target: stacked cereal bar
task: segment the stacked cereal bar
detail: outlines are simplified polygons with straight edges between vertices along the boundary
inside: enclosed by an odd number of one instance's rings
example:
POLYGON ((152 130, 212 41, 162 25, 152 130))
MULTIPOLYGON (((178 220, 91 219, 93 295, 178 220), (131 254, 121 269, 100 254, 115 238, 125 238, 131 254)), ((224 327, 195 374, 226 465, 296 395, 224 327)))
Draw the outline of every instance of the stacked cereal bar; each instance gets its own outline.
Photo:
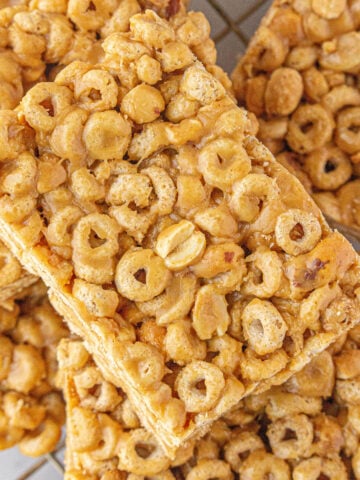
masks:
POLYGON ((8 448, 18 444, 20 450, 24 455, 35 456, 43 455, 54 449, 61 435, 61 428, 65 419, 65 412, 61 394, 55 387, 55 379, 57 371, 56 349, 60 339, 68 335, 68 331, 60 318, 50 305, 47 299, 45 286, 39 282, 23 292, 20 298, 14 300, 12 310, 0 306, 0 450, 8 448))
MULTIPOLYGON (((61 0, 55 2, 51 0, 13 1, 0 1, 0 109, 13 108, 17 106, 26 90, 37 82, 52 78, 66 65, 76 60, 95 62, 104 55, 100 44, 105 37, 114 32, 123 32, 128 30, 130 17, 148 7, 152 8, 171 22, 177 30, 179 35, 212 73, 219 77, 227 89, 231 88, 230 81, 216 64, 216 52, 214 44, 210 38, 210 25, 201 12, 186 12, 185 6, 187 2, 168 0, 138 0, 95 1, 61 0)), ((2 243, 0 243, 1 268, 0 273, 0 302, 3 302, 36 281, 36 277, 25 272, 2 243)), ((3 132, 0 125, 0 134, 4 139, 16 137, 19 133, 16 128, 3 132)), ((57 175, 57 168, 51 164, 43 164, 43 169, 48 169, 47 174, 57 175)), ((40 192, 45 188, 40 177, 37 186, 40 192)), ((142 69, 151 68, 144 59, 142 69)), ((0 160, 4 159, 0 151, 0 160)))
POLYGON ((65 340, 61 342, 58 350, 59 372, 67 406, 67 425, 66 480, 138 480, 144 477, 165 480, 208 480, 215 478, 231 480, 239 473, 241 480, 262 480, 266 479, 283 480, 315 480, 320 479, 343 480, 360 477, 359 413, 360 397, 358 386, 360 380, 359 357, 359 327, 356 327, 329 351, 324 352, 310 362, 303 371, 295 375, 281 387, 274 387, 265 394, 250 396, 234 411, 215 422, 210 433, 200 440, 190 443, 180 450, 174 462, 169 460, 153 436, 144 430, 124 393, 102 377, 82 342, 65 340))
POLYGON ((0 112, 4 133, 17 129, 18 137, 3 136, 0 146, 3 155, 0 206, 0 234, 9 248, 31 272, 40 276, 51 290, 51 300, 75 333, 82 337, 106 380, 125 391, 146 428, 156 435, 165 452, 172 456, 180 445, 205 432, 215 420, 235 406, 244 397, 283 382, 359 320, 359 259, 349 243, 338 233, 330 231, 319 210, 298 181, 283 168, 254 136, 254 125, 244 110, 238 109, 222 85, 199 63, 180 33, 151 10, 130 18, 130 32, 113 34, 104 41, 105 62, 96 66, 81 62, 72 63, 58 74, 54 82, 40 83, 27 92, 17 110, 0 112))
POLYGON ((358 200, 360 191, 360 94, 359 89, 360 75, 360 2, 356 0, 275 0, 250 43, 247 51, 240 61, 233 74, 234 87, 239 102, 259 117, 260 125, 259 137, 271 150, 280 162, 296 175, 313 196, 324 212, 338 221, 348 225, 360 226, 360 205, 358 200))

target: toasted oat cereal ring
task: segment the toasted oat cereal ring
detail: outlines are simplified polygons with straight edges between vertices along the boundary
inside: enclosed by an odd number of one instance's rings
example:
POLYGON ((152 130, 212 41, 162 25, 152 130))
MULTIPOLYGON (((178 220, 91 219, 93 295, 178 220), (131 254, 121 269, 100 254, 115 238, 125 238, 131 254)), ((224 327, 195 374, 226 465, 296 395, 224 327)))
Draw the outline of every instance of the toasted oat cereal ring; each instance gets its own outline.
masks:
POLYGON ((288 362, 288 357, 286 353, 283 349, 278 350, 270 354, 263 358, 259 358, 253 349, 249 348, 245 351, 244 357, 241 361, 239 366, 243 377, 244 378, 253 382, 263 381, 263 380, 271 377, 285 368, 288 362))
POLYGON ((257 43, 253 52, 253 63, 258 70, 266 71, 270 72, 281 66, 284 62, 287 52, 287 48, 285 44, 277 34, 265 26, 264 28, 260 29, 258 33, 257 43))
POLYGON ((219 368, 212 364, 202 361, 194 361, 182 369, 178 375, 175 383, 175 387, 181 400, 185 403, 186 410, 189 412, 201 412, 209 410, 217 403, 225 386, 225 380, 223 374, 219 368))
POLYGON ((36 85, 25 95, 22 101, 22 105, 27 122, 36 130, 43 132, 51 132, 55 128, 58 116, 62 112, 72 103, 73 97, 71 90, 64 86, 61 86, 54 83, 47 83, 43 82, 36 85))
POLYGON ((186 477, 186 480, 210 480, 214 478, 214 475, 216 475, 216 479, 223 480, 232 480, 233 476, 230 465, 225 462, 221 460, 215 459, 205 459, 198 461, 197 465, 190 470, 186 477))
POLYGON ((82 138, 82 134, 84 127, 89 115, 89 113, 82 109, 74 107, 65 111, 57 119, 56 126, 51 135, 49 142, 51 148, 54 154, 61 158, 65 158, 70 160, 69 173, 78 168, 85 165, 86 149, 82 138))
POLYGON ((130 143, 131 135, 131 129, 129 124, 120 113, 112 110, 101 112, 95 112, 90 115, 85 125, 83 133, 83 140, 86 148, 89 154, 93 159, 104 160, 117 159, 122 160, 130 143))
POLYGON ((59 424, 53 419, 49 417, 45 419, 37 429, 28 433, 19 443, 19 449, 22 454, 34 457, 40 456, 53 450, 60 439, 61 435, 61 425, 59 424))
POLYGON ((91 457, 97 461, 105 461, 116 456, 117 448, 122 429, 118 422, 111 418, 108 414, 101 413, 97 415, 100 429, 99 442, 98 446, 94 449, 91 450, 91 457))
POLYGON ((262 174, 251 173, 241 180, 233 185, 233 191, 229 205, 231 210, 241 222, 253 222, 261 213, 264 203, 269 203, 278 197, 279 190, 274 179, 262 174))
POLYGON ((287 141, 291 149, 299 153, 308 153, 323 146, 331 140, 334 125, 334 121, 330 113, 324 108, 320 104, 308 105, 300 105, 298 109, 295 111, 290 120, 288 130, 287 141))
POLYGON ((264 448, 263 442, 259 436, 254 432, 248 431, 242 431, 237 434, 234 438, 231 438, 229 442, 225 444, 224 451, 224 455, 225 459, 231 466, 232 470, 238 472, 247 454, 249 454, 256 450, 264 448))
POLYGON ((305 157, 304 168, 308 174, 314 186, 323 190, 335 190, 348 181, 352 173, 352 166, 348 157, 337 147, 330 145, 329 146, 325 146, 312 152, 305 157))
POLYGON ((347 153, 354 154, 360 151, 360 107, 351 107, 341 111, 338 115, 337 120, 337 125, 335 137, 335 141, 340 148, 347 153))
POLYGON ((22 344, 14 346, 11 365, 5 382, 6 388, 27 394, 40 383, 43 378, 45 377, 46 371, 45 359, 41 355, 40 351, 32 345, 22 344))
POLYGON ((333 70, 337 72, 347 73, 345 72, 353 73, 357 73, 360 66, 360 32, 356 31, 351 31, 338 36, 335 41, 335 51, 332 47, 329 52, 326 48, 322 49, 319 61, 321 66, 325 69, 333 70))
POLYGON ((76 391, 81 400, 81 404, 83 407, 95 410, 99 412, 103 412, 110 411, 112 407, 114 409, 119 402, 120 404, 121 399, 114 385, 104 380, 100 374, 96 367, 88 366, 78 373, 75 374, 73 378, 76 391), (92 392, 95 390, 94 395, 92 392))
POLYGON ((245 150, 239 143, 229 139, 217 139, 204 146, 200 152, 198 163, 199 169, 207 183, 224 191, 231 191, 232 186, 235 182, 240 180, 250 172, 251 166, 251 162, 245 150))
POLYGON ((287 326, 280 313, 271 302, 261 300, 254 298, 244 309, 242 315, 242 322, 245 338, 258 355, 266 355, 273 352, 282 347, 284 338, 287 330, 287 326))
POLYGON ((89 282, 98 284, 112 282, 114 273, 114 256, 118 250, 118 238, 119 228, 115 220, 104 214, 97 213, 93 213, 81 218, 76 225, 74 229, 71 245, 73 249, 72 258, 73 256, 74 270, 77 276, 89 282))
POLYGON ((73 225, 83 216, 83 212, 77 207, 72 205, 70 205, 58 211, 52 216, 46 232, 46 236, 48 240, 52 245, 61 246, 71 246, 71 237, 70 230, 73 225))
POLYGON ((263 450, 258 450, 251 453, 241 466, 239 471, 241 480, 263 480, 266 478, 270 478, 273 480, 290 480, 290 469, 287 463, 274 455, 263 450))
POLYGON ((330 480, 344 480, 348 479, 347 472, 345 466, 339 458, 323 458, 316 456, 310 458, 302 461, 294 468, 293 475, 293 480, 316 480, 322 477, 327 478, 330 480))
POLYGON ((273 453, 278 457, 284 459, 297 459, 306 455, 310 450, 313 440, 314 435, 312 422, 307 416, 302 414, 282 418, 270 424, 267 430, 267 434, 273 453))
POLYGON ((317 218, 312 213, 297 209, 291 209, 279 216, 276 223, 275 232, 276 242, 287 254, 296 256, 302 253, 308 252, 314 248, 321 238, 322 233, 321 226, 317 218))
POLYGON ((269 115, 284 116, 291 114, 297 107, 301 99, 303 92, 303 81, 299 72, 291 68, 285 67, 281 67, 272 72, 271 76, 267 84, 265 94, 265 103, 266 111, 269 115))
POLYGON ((122 295, 131 300, 141 302, 150 300, 161 293, 166 287, 171 277, 169 270, 165 266, 163 259, 158 256, 150 249, 135 248, 126 252, 120 260, 116 268, 115 281, 117 289, 122 295))
POLYGON ((163 377, 165 372, 164 359, 162 354, 159 349, 158 349, 152 345, 141 342, 137 342, 128 346, 126 356, 124 363, 128 371, 140 386, 147 388, 160 381, 163 377))
POLYGON ((118 98, 118 87, 112 75, 108 72, 104 70, 92 69, 83 75, 75 80, 75 86, 74 95, 80 106, 86 110, 95 111, 99 111, 110 110, 116 106, 118 98))
POLYGON ((286 65, 298 71, 302 71, 308 69, 312 67, 316 61, 318 56, 318 50, 316 46, 310 45, 297 45, 292 48, 288 55, 286 59, 286 65))
MULTIPOLYGON (((74 229, 72 241, 72 245, 74 250, 74 254, 78 253, 83 257, 88 257, 90 261, 100 260, 104 258, 112 257, 118 250, 118 241, 117 237, 118 233, 118 228, 116 222, 107 215, 98 213, 92 213, 80 218, 74 229)), ((73 212, 77 214, 80 212, 73 212)))
POLYGON ((346 85, 340 85, 332 88, 321 100, 322 104, 332 112, 337 112, 347 106, 360 106, 360 94, 359 90, 355 87, 346 85))
POLYGON ((119 462, 119 468, 128 472, 139 475, 144 475, 148 477, 155 475, 167 469, 170 465, 170 461, 156 441, 152 434, 141 428, 139 428, 122 435, 120 439, 118 452, 119 462))
POLYGON ((247 257, 245 261, 248 267, 248 272, 244 283, 241 288, 244 293, 248 295, 253 295, 262 298, 271 298, 280 287, 282 279, 282 262, 279 256, 276 252, 271 250, 266 247, 259 247, 255 252, 247 257))

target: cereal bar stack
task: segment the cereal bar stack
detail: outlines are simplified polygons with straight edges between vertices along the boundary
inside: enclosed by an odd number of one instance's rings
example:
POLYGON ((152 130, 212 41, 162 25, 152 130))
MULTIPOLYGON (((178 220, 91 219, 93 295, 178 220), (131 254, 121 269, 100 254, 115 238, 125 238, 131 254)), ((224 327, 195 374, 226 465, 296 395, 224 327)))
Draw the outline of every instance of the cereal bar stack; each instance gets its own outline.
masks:
MULTIPOLYGON (((236 106, 228 76, 215 65, 216 53, 207 21, 201 13, 186 12, 186 2, 170 0, 74 0, 64 1, 30 0, 0 9, 0 231, 4 259, 0 314, 0 449, 19 443, 22 452, 36 457, 56 447, 64 418, 62 401, 57 389, 63 388, 67 414, 66 480, 213 479, 250 479, 360 478, 358 408, 359 398, 358 337, 360 277, 359 257, 345 238, 328 227, 321 213, 300 182, 278 163, 256 136, 258 124, 254 115, 236 106), (61 317, 49 305, 43 283, 37 283, 14 298, 15 284, 22 288, 39 277, 46 284, 50 301, 61 317), (64 317, 74 337, 70 336, 60 318, 64 317), (58 349, 59 371, 54 352, 61 338, 58 349)), ((265 109, 283 116, 289 102, 300 103, 300 97, 272 95, 279 78, 266 80, 265 109)), ((301 34, 294 11, 291 18, 289 3, 279 2, 278 32, 292 32, 294 43, 301 34)), ((327 116, 322 122, 312 117, 302 133, 315 139, 332 127, 328 107, 319 105, 327 116)), ((280 137, 266 137, 263 129, 288 120, 260 119, 260 137, 272 148, 283 146, 280 137)), ((257 54, 263 63, 278 59, 274 41, 270 49, 257 54)), ((284 81, 280 68, 280 85, 297 85, 296 72, 284 81)), ((349 79, 356 66, 348 67, 343 88, 355 90, 349 79)), ((343 10, 357 12, 354 2, 343 10)), ((315 48, 307 42, 296 47, 315 48)), ((279 161, 289 164, 287 153, 279 161)), ((312 8, 323 10, 319 1, 312 8)), ((295 2, 305 12, 308 6, 295 2)))
POLYGON ((123 389, 146 428, 155 435, 170 458, 182 444, 204 433, 212 423, 250 394, 283 382, 358 321, 359 303, 355 293, 359 285, 358 258, 351 246, 340 234, 332 232, 301 184, 276 162, 266 148, 252 134, 256 131, 249 115, 235 105, 222 84, 201 65, 182 37, 184 33, 150 10, 130 18, 130 31, 108 36, 103 43, 104 61, 99 65, 75 61, 60 72, 54 82, 39 83, 27 92, 17 110, 0 113, 4 132, 1 148, 3 153, 0 206, 0 233, 7 246, 31 272, 42 277, 49 288, 51 301, 68 322, 71 329, 85 340, 85 344, 106 380, 123 389), (15 129, 21 133, 14 139, 5 134, 15 129))
POLYGON ((347 225, 360 226, 359 196, 360 188, 359 172, 360 152, 360 94, 359 90, 360 56, 360 26, 359 1, 331 0, 298 1, 294 0, 275 0, 252 40, 247 51, 240 61, 233 74, 234 87, 239 102, 259 117, 260 126, 259 137, 271 150, 279 161, 296 175, 313 196, 323 211, 336 220, 347 225))

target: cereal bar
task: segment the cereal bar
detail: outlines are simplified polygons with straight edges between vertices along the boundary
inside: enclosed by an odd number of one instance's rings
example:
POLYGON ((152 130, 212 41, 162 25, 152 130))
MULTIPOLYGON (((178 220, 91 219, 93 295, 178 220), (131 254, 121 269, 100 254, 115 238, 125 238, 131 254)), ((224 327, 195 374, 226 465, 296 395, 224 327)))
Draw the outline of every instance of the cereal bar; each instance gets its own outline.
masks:
POLYGON ((210 432, 203 439, 187 444, 172 462, 166 457, 153 436, 144 430, 124 393, 102 377, 82 342, 66 340, 61 342, 58 351, 60 377, 67 405, 66 480, 132 480, 147 477, 165 480, 209 480, 213 478, 231 480, 239 475, 242 480, 262 480, 267 477, 276 480, 313 480, 321 478, 333 480, 345 480, 360 477, 359 412, 360 399, 358 389, 360 371, 358 367, 360 331, 357 327, 339 341, 328 351, 323 352, 281 387, 274 387, 264 394, 250 396, 235 410, 215 422, 210 432))
MULTIPOLYGON (((123 32, 129 28, 129 17, 146 7, 153 8, 160 14, 171 19, 178 28, 182 27, 186 32, 189 45, 209 67, 216 61, 216 51, 210 37, 209 23, 201 13, 192 12, 186 15, 183 1, 155 0, 144 1, 130 0, 119 0, 113 3, 99 16, 97 10, 107 3, 99 1, 93 3, 94 10, 89 9, 89 2, 70 1, 66 0, 58 2, 41 0, 15 2, 11 1, 0 2, 0 109, 16 107, 21 99, 25 90, 38 81, 53 77, 63 66, 77 59, 95 61, 102 56, 100 42, 96 40, 97 36, 104 38, 114 31, 123 32)), ((36 281, 35 277, 24 272, 5 247, 0 243, 0 255, 3 267, 0 272, 0 303, 12 297, 23 288, 36 281)), ((230 83, 216 66, 212 69, 220 74, 230 89, 230 83)), ((143 68, 151 68, 143 62, 143 68)))
POLYGON ((270 152, 254 137, 255 127, 252 117, 237 107, 222 85, 196 59, 180 33, 152 11, 130 18, 130 32, 113 34, 104 41, 105 61, 97 66, 77 61, 61 71, 54 82, 40 83, 27 92, 17 111, 0 111, 1 132, 0 235, 20 261, 50 287, 51 301, 91 353, 105 378, 125 391, 146 428, 156 436, 170 457, 186 441, 201 434, 244 397, 283 382, 359 320, 359 258, 351 246, 339 233, 330 231, 319 210, 295 177, 274 160, 270 152), (10 139, 8 132, 15 127, 20 134, 10 139))
POLYGON ((360 226, 359 194, 360 190, 360 134, 359 130, 360 122, 360 2, 356 0, 275 0, 232 75, 236 95, 240 103, 260 118, 259 138, 267 145, 278 160, 300 179, 324 212, 339 222, 347 225, 360 226))
POLYGON ((39 282, 23 292, 21 297, 14 301, 12 310, 0 306, 0 450, 7 449, 17 444, 23 455, 34 456, 40 456, 54 449, 60 438, 62 426, 65 420, 65 410, 61 394, 55 385, 55 380, 57 371, 56 348, 59 340, 69 334, 61 319, 52 308, 47 299, 45 286, 39 282))
MULTIPOLYGON (((113 32, 123 32, 129 29, 129 17, 145 8, 151 8, 170 20, 183 39, 208 68, 223 81, 227 89, 231 90, 231 83, 222 70, 214 65, 216 61, 216 52, 214 44, 210 38, 210 25, 201 12, 186 12, 185 7, 188 2, 181 0, 117 0, 113 2, 98 0, 94 2, 73 0, 64 0, 55 2, 51 0, 13 1, 0 1, 0 109, 13 108, 17 106, 24 93, 29 87, 42 80, 51 79, 66 65, 75 60, 94 62, 102 57, 101 41, 113 32)), ((0 243, 0 257, 3 265, 0 271, 0 303, 13 296, 23 288, 36 281, 36 277, 27 274, 4 246, 0 243)), ((139 68, 144 71, 143 75, 155 75, 145 56, 139 68)), ((10 136, 17 135, 17 130, 9 132, 10 136)))

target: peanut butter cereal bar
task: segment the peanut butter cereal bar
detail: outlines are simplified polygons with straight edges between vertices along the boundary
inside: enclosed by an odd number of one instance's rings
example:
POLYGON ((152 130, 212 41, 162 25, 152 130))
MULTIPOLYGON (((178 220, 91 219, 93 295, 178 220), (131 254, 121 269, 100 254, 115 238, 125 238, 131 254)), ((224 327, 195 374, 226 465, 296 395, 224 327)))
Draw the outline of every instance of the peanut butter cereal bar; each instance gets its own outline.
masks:
MULTIPOLYGON (((13 1, 0 1, 0 109, 13 108, 17 106, 25 91, 32 85, 42 80, 52 79, 61 68, 75 60, 81 59, 93 63, 102 57, 101 41, 113 32, 123 32, 128 30, 130 17, 148 7, 170 20, 183 40, 211 71, 219 77, 227 89, 231 90, 231 83, 222 70, 214 65, 216 61, 216 52, 214 44, 210 38, 210 25, 201 12, 186 12, 186 0, 120 0, 112 1, 98 0, 94 2, 74 0, 63 0, 55 2, 51 0, 13 1)), ((0 303, 4 301, 35 281, 35 277, 24 272, 6 248, 0 243, 0 256, 3 266, 0 272, 0 303)), ((144 77, 152 76, 155 81, 160 72, 156 71, 157 65, 144 56, 137 68, 144 77)), ((18 132, 13 129, 8 136, 16 136, 18 132)))
POLYGON ((56 348, 59 340, 69 334, 67 329, 47 300, 45 286, 39 282, 23 292, 22 297, 14 301, 12 310, 0 306, 0 450, 6 449, 16 445, 24 455, 33 456, 40 456, 54 449, 60 438, 62 425, 65 419, 65 410, 61 394, 55 386, 55 379, 57 371, 56 348))
POLYGON ((339 233, 330 231, 319 210, 298 181, 276 162, 269 151, 252 135, 255 130, 252 118, 236 106, 222 85, 196 59, 180 33, 151 10, 130 19, 130 32, 113 34, 104 41, 105 61, 97 66, 77 61, 61 71, 54 82, 36 84, 24 97, 17 111, 0 111, 2 169, 0 207, 0 235, 20 261, 50 287, 51 300, 74 332, 83 338, 106 380, 125 391, 146 428, 156 436, 170 457, 182 443, 205 432, 214 421, 248 395, 282 383, 359 320, 359 259, 351 246, 339 233), (19 136, 9 139, 8 131, 17 127, 19 136), (144 63, 154 67, 142 69, 144 63))
POLYGON ((247 52, 240 60, 232 76, 237 97, 240 103, 260 118, 259 138, 267 145, 278 160, 300 179, 324 212, 343 224, 360 226, 359 194, 360 190, 360 134, 359 130, 360 122, 360 2, 356 0, 275 0, 249 45, 247 52))
POLYGON ((323 352, 281 387, 274 387, 267 393, 247 397, 237 409, 215 422, 210 432, 203 439, 188 444, 179 453, 173 463, 166 457, 153 436, 144 430, 124 393, 102 377, 81 341, 62 340, 58 350, 59 372, 67 405, 67 425, 66 480, 137 480, 145 477, 164 480, 209 480, 213 478, 231 480, 239 475, 242 480, 263 480, 268 477, 274 480, 317 480, 321 478, 333 480, 359 479, 359 460, 360 456, 359 435, 359 411, 360 399, 358 389, 360 370, 358 366, 360 329, 357 327, 341 339, 328 351, 323 352))

